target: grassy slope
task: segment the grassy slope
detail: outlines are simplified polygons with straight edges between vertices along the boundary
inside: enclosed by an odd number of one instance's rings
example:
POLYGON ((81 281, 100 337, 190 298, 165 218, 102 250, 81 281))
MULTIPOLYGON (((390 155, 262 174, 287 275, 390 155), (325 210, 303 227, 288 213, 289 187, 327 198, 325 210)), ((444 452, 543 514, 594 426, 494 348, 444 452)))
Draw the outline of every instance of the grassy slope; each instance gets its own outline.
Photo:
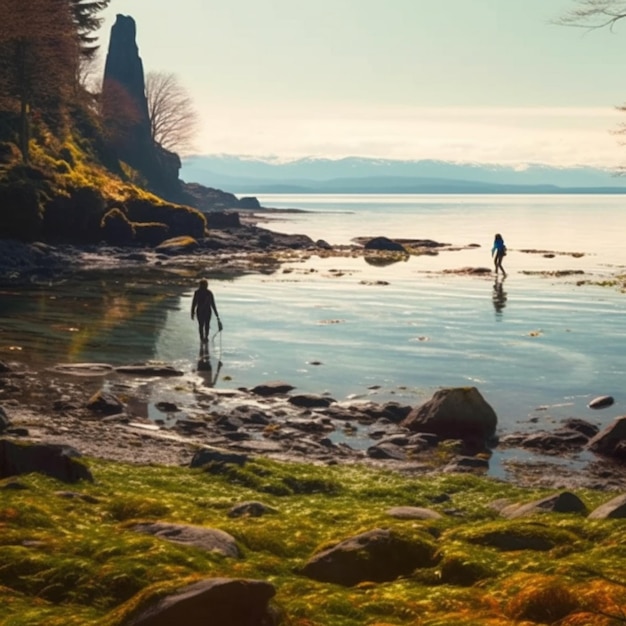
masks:
MULTIPOLYGON (((620 607, 626 607, 626 540, 623 520, 595 521, 578 516, 549 514, 528 520, 509 521, 499 517, 488 504, 501 497, 524 502, 546 494, 464 475, 413 478, 359 467, 317 467, 258 461, 223 473, 167 467, 139 467, 89 460, 96 483, 71 486, 71 491, 93 497, 95 501, 59 496, 68 486, 36 474, 18 478, 27 489, 0 488, 0 625, 116 625, 141 598, 206 576, 254 577, 272 582, 278 591, 274 602, 286 613, 286 623, 299 626, 328 625, 345 626, 407 624, 432 625, 552 623, 561 606, 571 616, 558 624, 617 624, 623 621, 601 617, 601 612, 626 618, 620 607), (384 584, 364 583, 352 589, 316 582, 295 573, 308 557, 325 545, 376 527, 390 528, 409 536, 433 535, 443 560, 433 569, 417 570, 411 577, 384 584), (228 559, 132 532, 127 526, 138 520, 163 520, 216 527, 234 535, 245 557, 228 559), (556 546, 548 552, 526 551, 503 552, 476 542, 493 529, 511 529, 552 538, 556 546), (446 514, 441 521, 397 520, 386 515, 387 508, 400 505, 427 506, 446 514), (226 515, 232 504, 251 499, 263 501, 278 512, 258 518, 232 519, 226 515), (477 580, 474 584, 442 584, 443 566, 477 580), (444 495, 450 498, 442 504, 433 504, 444 495)), ((606 493, 579 493, 590 509, 613 496, 606 493)))

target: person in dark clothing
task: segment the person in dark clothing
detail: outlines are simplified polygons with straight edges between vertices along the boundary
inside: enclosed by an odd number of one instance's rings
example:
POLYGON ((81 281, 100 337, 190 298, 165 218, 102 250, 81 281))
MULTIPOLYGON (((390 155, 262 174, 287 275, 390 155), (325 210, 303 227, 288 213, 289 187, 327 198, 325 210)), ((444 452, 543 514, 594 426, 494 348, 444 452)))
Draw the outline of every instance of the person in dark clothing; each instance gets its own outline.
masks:
POLYGON ((205 279, 200 280, 198 289, 194 292, 191 309, 191 319, 197 316, 198 326, 201 342, 208 342, 209 330, 212 314, 213 311, 218 321, 218 330, 222 331, 222 326, 216 306, 214 296, 211 290, 208 289, 208 281, 205 279))
POLYGON ((499 270, 501 270, 504 277, 506 273, 502 265, 502 261, 507 252, 506 246, 502 237, 499 233, 495 235, 492 250, 492 255, 494 260, 495 272, 497 275, 499 270))

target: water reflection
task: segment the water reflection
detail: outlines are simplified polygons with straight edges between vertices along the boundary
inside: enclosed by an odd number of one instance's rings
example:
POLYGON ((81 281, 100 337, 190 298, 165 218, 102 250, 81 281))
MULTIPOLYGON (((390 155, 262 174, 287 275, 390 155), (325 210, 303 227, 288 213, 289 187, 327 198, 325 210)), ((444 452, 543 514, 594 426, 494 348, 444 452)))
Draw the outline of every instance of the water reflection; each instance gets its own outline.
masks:
POLYGON ((148 278, 138 281, 127 275, 122 278, 112 272, 108 274, 90 274, 51 288, 38 285, 3 293, 0 303, 0 353, 17 346, 23 355, 34 364, 45 364, 56 361, 107 361, 114 363, 145 361, 155 357, 156 338, 161 334, 167 322, 169 311, 178 308, 183 288, 152 281, 148 278))
POLYGON ((492 295, 492 299, 497 318, 500 318, 502 316, 503 310, 506 306, 507 298, 507 292, 503 290, 505 277, 500 278, 499 276, 496 276, 495 281, 493 287, 492 295))
POLYGON ((219 377, 219 374, 222 367, 222 363, 221 359, 217 359, 217 363, 215 371, 214 373, 208 343, 202 342, 200 348, 197 364, 197 371, 204 381, 205 386, 210 387, 214 387, 219 377))

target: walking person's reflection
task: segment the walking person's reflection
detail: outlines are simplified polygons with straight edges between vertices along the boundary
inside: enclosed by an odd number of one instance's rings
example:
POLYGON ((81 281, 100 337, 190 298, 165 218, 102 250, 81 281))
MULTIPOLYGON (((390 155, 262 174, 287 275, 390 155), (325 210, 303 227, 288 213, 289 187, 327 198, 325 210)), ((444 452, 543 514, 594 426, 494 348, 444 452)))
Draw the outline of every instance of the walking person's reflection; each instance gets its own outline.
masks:
POLYGON ((214 375, 208 345, 205 343, 201 343, 197 365, 197 371, 205 381, 205 385, 209 387, 213 387, 218 379, 222 364, 221 360, 217 360, 217 367, 214 375))
POLYGON ((501 279, 496 277, 493 287, 492 295, 492 299, 495 310, 498 317, 502 316, 503 309, 506 307, 507 297, 507 293, 503 290, 504 282, 504 277, 501 279))

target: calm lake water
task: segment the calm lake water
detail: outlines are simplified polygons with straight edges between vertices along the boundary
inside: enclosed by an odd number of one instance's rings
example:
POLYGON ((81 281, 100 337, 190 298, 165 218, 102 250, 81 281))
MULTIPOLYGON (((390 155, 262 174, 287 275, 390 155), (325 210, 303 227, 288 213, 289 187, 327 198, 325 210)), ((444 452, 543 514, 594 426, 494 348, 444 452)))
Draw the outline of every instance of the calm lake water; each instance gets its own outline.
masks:
MULTIPOLYGON (((213 373, 198 382, 229 389, 277 379, 287 380, 301 392, 328 393, 339 400, 356 397, 420 404, 442 386, 475 385, 497 412, 503 430, 523 428, 531 419, 547 425, 568 416, 584 417, 601 425, 626 412, 622 390, 626 372, 626 296, 613 286, 579 285, 579 281, 603 282, 625 271, 623 235, 626 230, 626 198, 619 196, 480 196, 260 195, 263 206, 304 209, 308 212, 272 214, 267 227, 280 232, 301 233, 341 245, 360 235, 432 239, 465 248, 379 267, 358 258, 310 258, 284 265, 277 273, 224 280, 208 275, 225 327, 211 345, 213 373), (501 232, 510 251, 504 261, 508 274, 505 280, 443 272, 464 267, 492 267, 490 252, 494 233, 501 232), (586 408, 590 398, 606 394, 614 395, 617 404, 598 413, 586 408), (584 271, 584 275, 545 276, 552 271, 584 271), (554 258, 523 250, 556 251, 554 258)), ((189 315, 193 285, 189 279, 99 271, 74 283, 3 292, 0 301, 0 358, 24 360, 38 365, 93 361, 117 364, 157 359, 178 365, 194 377, 199 347, 196 327, 189 315)))

